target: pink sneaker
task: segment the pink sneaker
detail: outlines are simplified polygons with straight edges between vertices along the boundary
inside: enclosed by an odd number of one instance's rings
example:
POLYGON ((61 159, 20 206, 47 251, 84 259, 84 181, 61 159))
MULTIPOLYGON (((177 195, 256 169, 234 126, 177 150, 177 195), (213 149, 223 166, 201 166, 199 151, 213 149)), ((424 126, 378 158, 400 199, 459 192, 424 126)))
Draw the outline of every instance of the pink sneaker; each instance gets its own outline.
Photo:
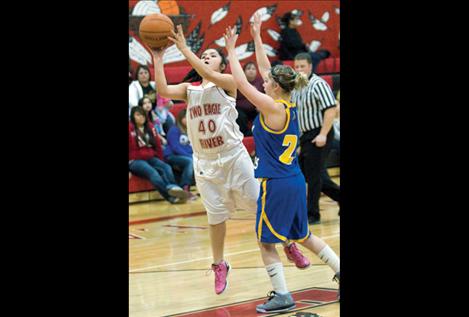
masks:
POLYGON ((215 273, 215 291, 217 295, 218 295, 225 291, 227 287, 228 283, 227 282, 227 277, 230 270, 230 265, 225 261, 221 261, 218 265, 212 264, 212 269, 215 273))
POLYGON ((293 243, 289 246, 284 248, 285 253, 287 257, 290 262, 294 262, 297 268, 301 269, 305 269, 309 267, 310 263, 308 259, 304 256, 298 248, 295 243, 293 243))

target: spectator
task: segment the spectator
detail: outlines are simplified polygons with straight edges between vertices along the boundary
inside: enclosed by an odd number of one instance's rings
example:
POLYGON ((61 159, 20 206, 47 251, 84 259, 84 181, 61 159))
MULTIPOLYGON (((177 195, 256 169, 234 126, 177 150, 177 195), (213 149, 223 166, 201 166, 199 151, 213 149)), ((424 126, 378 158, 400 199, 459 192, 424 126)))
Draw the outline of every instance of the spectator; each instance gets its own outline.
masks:
POLYGON ((163 130, 163 131, 162 135, 166 135, 171 127, 175 124, 175 119, 171 112, 168 110, 171 109, 173 105, 173 101, 171 99, 162 97, 158 93, 157 98, 157 105, 155 109, 155 113, 158 117, 162 126, 163 130))
POLYGON ((164 136, 165 134, 163 130, 163 127, 158 116, 156 114, 152 109, 152 105, 150 97, 146 96, 143 97, 143 98, 139 100, 138 105, 144 109, 146 114, 147 122, 151 123, 156 130, 158 136, 162 145, 166 145, 168 143, 167 142, 164 136))
POLYGON ((136 107, 131 108, 131 116, 129 124, 129 169, 131 173, 143 178, 148 179, 164 198, 171 203, 182 203, 186 201, 188 197, 187 193, 180 187, 176 185, 173 173, 171 167, 167 164, 163 162, 163 155, 159 139, 155 137, 157 132, 147 123, 146 114, 142 107, 136 107))
POLYGON ((182 170, 182 174, 180 184, 183 189, 187 192, 191 200, 195 200, 197 197, 190 192, 190 187, 194 180, 193 161, 192 157, 193 151, 187 134, 186 117, 186 109, 182 109, 177 116, 176 124, 172 126, 168 132, 168 143, 164 150, 164 156, 166 161, 173 166, 177 166, 182 170))
POLYGON ((313 68, 313 72, 315 72, 317 66, 321 60, 326 58, 330 56, 330 52, 325 50, 319 50, 318 52, 314 52, 310 51, 309 47, 304 43, 302 38, 300 34, 297 29, 298 26, 301 25, 300 15, 296 14, 292 12, 286 12, 282 18, 282 20, 285 24, 285 28, 281 32, 280 46, 278 51, 280 60, 293 60, 296 55, 300 53, 306 53, 310 54, 312 60, 313 68))
POLYGON ((151 75, 149 69, 146 65, 138 65, 136 72, 136 76, 134 81, 130 83, 129 88, 129 116, 130 114, 130 109, 133 107, 138 105, 138 101, 146 95, 149 96, 152 102, 153 108, 156 106, 156 97, 155 82, 151 81, 151 75))
MULTIPOLYGON (((237 95, 236 104, 236 108, 238 112, 238 118, 236 121, 240 128, 240 130, 244 136, 252 136, 252 132, 249 128, 249 122, 252 122, 254 120, 258 113, 256 109, 248 99, 238 90, 237 95)), ((257 76, 257 70, 255 62, 249 62, 244 65, 243 69, 246 76, 250 84, 256 87, 259 91, 264 93, 263 82, 262 78, 257 76)))

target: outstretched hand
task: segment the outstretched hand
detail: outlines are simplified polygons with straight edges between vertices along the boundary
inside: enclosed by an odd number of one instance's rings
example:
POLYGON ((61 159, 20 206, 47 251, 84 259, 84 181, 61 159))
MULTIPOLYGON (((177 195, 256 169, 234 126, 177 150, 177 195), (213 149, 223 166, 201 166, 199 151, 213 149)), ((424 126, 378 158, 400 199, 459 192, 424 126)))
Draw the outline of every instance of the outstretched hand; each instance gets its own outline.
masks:
POLYGON ((168 47, 156 48, 152 48, 147 44, 143 42, 142 43, 144 47, 152 56, 154 58, 158 60, 162 60, 166 49, 168 47))
POLYGON ((163 60, 164 52, 165 54, 166 47, 162 47, 164 48, 152 49, 152 53, 155 59, 156 58, 158 60, 163 60))
POLYGON ((228 26, 223 36, 225 40, 225 46, 228 52, 236 50, 235 49, 235 47, 238 36, 236 33, 236 28, 231 28, 231 26, 228 26))
POLYGON ((179 25, 177 25, 177 33, 175 33, 172 29, 171 32, 173 36, 173 37, 168 36, 168 39, 175 44, 178 49, 181 50, 187 47, 186 40, 183 33, 182 27, 179 23, 179 25))
POLYGON ((253 22, 251 24, 250 33, 253 38, 257 37, 255 36, 260 36, 262 20, 261 22, 261 15, 258 13, 257 12, 254 16, 253 22))

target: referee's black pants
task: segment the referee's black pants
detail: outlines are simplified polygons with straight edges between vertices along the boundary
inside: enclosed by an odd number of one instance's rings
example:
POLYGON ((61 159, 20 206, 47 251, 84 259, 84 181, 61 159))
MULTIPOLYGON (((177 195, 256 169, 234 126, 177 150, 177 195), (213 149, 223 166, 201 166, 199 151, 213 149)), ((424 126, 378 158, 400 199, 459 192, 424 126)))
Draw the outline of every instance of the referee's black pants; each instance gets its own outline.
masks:
POLYGON ((328 133, 325 147, 318 147, 310 141, 315 138, 319 133, 321 129, 316 129, 305 134, 306 138, 301 138, 301 150, 299 158, 300 166, 308 185, 307 205, 308 211, 308 217, 310 221, 320 220, 320 215, 319 202, 321 191, 332 199, 340 203, 340 187, 330 179, 326 165, 328 156, 330 152, 332 141, 334 137, 334 133, 333 129, 328 133))

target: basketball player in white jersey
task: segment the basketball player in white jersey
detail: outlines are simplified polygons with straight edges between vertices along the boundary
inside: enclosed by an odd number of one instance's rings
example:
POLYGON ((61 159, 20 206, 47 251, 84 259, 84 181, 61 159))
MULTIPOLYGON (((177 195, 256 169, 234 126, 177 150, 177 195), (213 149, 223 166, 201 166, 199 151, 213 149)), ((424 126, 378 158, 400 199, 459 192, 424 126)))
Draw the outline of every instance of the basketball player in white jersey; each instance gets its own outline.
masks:
MULTIPOLYGON (((177 25, 178 32, 169 37, 170 41, 174 43, 194 69, 186 76, 185 80, 192 75, 201 82, 200 86, 185 82, 177 85, 167 85, 163 65, 163 57, 165 49, 153 50, 153 58, 157 90, 160 95, 167 98, 187 101, 187 112, 186 116, 188 136, 193 148, 193 157, 194 173, 198 190, 207 213, 213 258, 212 269, 215 273, 215 294, 221 294, 227 287, 227 275, 231 267, 224 259, 224 243, 226 231, 226 220, 230 218, 230 213, 238 208, 255 213, 257 209, 257 201, 259 194, 260 185, 254 176, 254 167, 247 151, 242 142, 243 136, 236 121, 238 114, 235 107, 237 86, 231 74, 222 74, 227 65, 226 59, 222 53, 214 49, 208 49, 203 52, 201 58, 197 57, 186 44, 181 25, 177 25)), ((285 243, 285 251, 290 260, 302 264, 310 262, 299 252, 294 243, 285 243)))

